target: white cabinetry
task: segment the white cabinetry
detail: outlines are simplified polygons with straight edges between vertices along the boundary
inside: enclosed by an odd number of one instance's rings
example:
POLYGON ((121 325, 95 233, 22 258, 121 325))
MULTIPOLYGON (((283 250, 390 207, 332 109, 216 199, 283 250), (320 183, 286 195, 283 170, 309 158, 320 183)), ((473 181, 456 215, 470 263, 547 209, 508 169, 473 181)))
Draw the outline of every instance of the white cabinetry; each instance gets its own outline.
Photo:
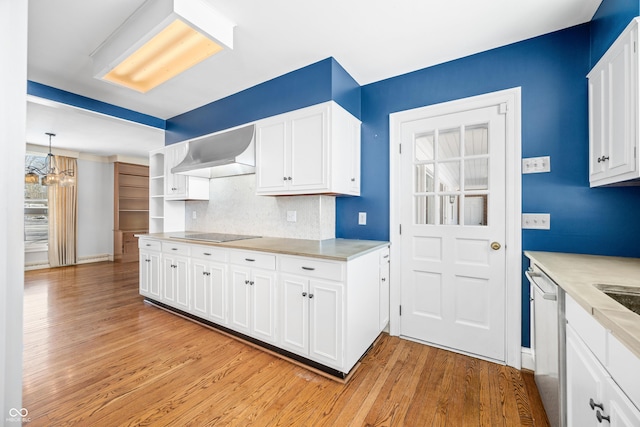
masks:
POLYGON ((256 123, 256 195, 320 194, 337 194, 360 195, 360 122, 349 113, 333 101, 268 118, 256 123))
POLYGON ((637 51, 638 29, 638 19, 636 17, 597 63, 588 75, 589 109, 589 134, 590 142, 589 159, 590 183, 591 187, 616 183, 640 178, 640 170, 637 153, 639 120, 638 115, 638 55, 637 51))
POLYGON ((232 251, 230 257, 229 326, 233 329, 263 341, 272 343, 276 341, 276 274, 275 270, 276 264, 275 255, 242 251, 232 251))
POLYGON ((171 169, 179 164, 185 158, 188 151, 188 142, 183 142, 164 147, 164 156, 165 170, 164 174, 165 190, 165 200, 209 200, 209 178, 197 177, 171 173, 171 169))
POLYGON ((284 272, 280 279, 280 289, 282 305, 281 312, 281 346, 288 350, 337 369, 343 368, 343 339, 344 321, 343 286, 345 263, 323 261, 307 258, 282 256, 280 269, 284 272))
POLYGON ((161 250, 161 243, 157 241, 145 239, 139 239, 138 243, 139 247, 139 278, 140 294, 153 299, 160 299, 162 291, 161 250))
POLYGON ((634 392, 632 382, 628 390, 622 389, 618 383, 624 383, 627 377, 633 378, 638 375, 637 368, 640 363, 637 358, 630 359, 622 366, 616 362, 617 354, 629 352, 626 348, 621 348, 618 340, 575 302, 568 294, 566 302, 567 329, 566 333, 567 345, 566 369, 567 379, 567 425, 572 426, 597 426, 606 421, 613 426, 640 426, 640 411, 633 403, 628 392, 634 392), (617 376, 616 372, 625 372, 617 376))
POLYGON ((163 287, 162 302, 184 311, 190 311, 189 290, 189 245, 179 244, 175 244, 167 242, 162 242, 163 287))
POLYGON ((380 271, 380 326, 380 330, 384 330, 388 325, 390 318, 390 285, 389 287, 390 279, 390 255, 389 248, 386 248, 380 251, 379 265, 380 271))
POLYGON ((226 263, 228 258, 227 251, 212 247, 204 246, 193 246, 191 249, 192 256, 191 261, 191 310, 192 314, 219 324, 226 324, 227 320, 227 267, 226 263))

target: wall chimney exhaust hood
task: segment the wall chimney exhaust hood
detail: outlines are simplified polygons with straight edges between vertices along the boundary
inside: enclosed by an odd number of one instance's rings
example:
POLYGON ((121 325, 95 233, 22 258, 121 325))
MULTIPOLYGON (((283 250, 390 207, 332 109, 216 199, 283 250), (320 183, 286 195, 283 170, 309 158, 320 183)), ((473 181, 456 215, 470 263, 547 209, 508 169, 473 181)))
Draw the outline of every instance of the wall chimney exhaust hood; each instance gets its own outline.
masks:
POLYGON ((172 173, 211 178, 250 174, 255 173, 255 143, 254 139, 255 125, 250 125, 228 131, 206 135, 186 142, 188 149, 187 155, 181 163, 171 169, 172 173))

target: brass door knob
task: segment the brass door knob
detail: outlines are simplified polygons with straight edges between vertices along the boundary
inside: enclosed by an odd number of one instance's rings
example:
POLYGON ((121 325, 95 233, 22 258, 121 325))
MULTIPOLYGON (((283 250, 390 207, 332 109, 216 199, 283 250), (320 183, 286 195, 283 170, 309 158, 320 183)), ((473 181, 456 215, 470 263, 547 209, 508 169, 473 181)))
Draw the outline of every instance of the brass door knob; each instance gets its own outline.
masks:
POLYGON ((492 242, 491 245, 491 249, 495 250, 499 250, 501 247, 500 243, 496 242, 492 242))

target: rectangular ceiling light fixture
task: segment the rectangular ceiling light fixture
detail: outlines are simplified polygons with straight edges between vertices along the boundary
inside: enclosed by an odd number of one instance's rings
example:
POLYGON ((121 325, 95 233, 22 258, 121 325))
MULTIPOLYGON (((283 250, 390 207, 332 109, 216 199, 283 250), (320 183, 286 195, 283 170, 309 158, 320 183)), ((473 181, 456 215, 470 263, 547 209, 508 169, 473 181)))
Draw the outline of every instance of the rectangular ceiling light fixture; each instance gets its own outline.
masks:
POLYGON ((233 49, 233 30, 235 24, 212 8, 205 0, 148 0, 119 27, 92 55, 95 77, 144 93, 159 85, 226 48, 233 49))

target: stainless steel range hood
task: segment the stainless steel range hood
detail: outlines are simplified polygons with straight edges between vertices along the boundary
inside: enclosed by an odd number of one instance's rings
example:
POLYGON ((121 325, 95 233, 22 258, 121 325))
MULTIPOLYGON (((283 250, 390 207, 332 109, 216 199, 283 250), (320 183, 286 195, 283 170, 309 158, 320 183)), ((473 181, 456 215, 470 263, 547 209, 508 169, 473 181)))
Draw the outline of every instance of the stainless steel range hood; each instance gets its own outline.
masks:
POLYGON ((187 142, 188 151, 184 160, 170 170, 173 173, 210 178, 250 174, 255 173, 255 144, 254 140, 255 124, 224 132, 207 135, 187 142))

